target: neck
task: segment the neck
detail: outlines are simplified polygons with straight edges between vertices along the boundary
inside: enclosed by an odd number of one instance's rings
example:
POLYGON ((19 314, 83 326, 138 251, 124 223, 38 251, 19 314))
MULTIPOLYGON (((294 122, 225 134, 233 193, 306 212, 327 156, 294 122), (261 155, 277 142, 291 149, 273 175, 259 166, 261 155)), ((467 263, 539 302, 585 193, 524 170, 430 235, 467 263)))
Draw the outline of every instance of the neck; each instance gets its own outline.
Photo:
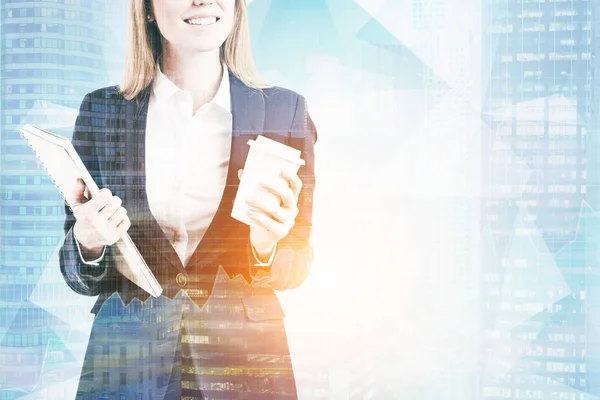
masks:
POLYGON ((163 56, 161 68, 163 74, 177 86, 181 89, 190 91, 193 95, 194 101, 194 111, 214 98, 220 86, 223 71, 218 48, 213 51, 207 52, 197 52, 192 55, 186 54, 184 55, 174 50, 167 45, 163 56))

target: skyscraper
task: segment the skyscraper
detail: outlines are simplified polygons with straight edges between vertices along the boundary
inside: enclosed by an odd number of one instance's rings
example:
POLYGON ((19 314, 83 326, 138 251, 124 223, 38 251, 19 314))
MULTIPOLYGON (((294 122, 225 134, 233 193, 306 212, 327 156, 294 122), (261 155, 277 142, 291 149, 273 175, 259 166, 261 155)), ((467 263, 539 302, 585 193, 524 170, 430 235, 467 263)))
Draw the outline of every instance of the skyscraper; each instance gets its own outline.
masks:
MULTIPOLYGON (((76 335, 64 331, 69 329, 68 322, 29 301, 29 297, 63 236, 62 226, 64 221, 63 200, 27 145, 18 132, 18 128, 27 122, 70 137, 75 116, 85 93, 107 84, 105 60, 107 6, 104 0, 76 0, 34 1, 0 0, 0 60, 1 68, 0 91, 0 158, 0 383, 3 399, 13 399, 32 391, 40 391, 79 373, 73 362, 73 357, 64 341, 67 333, 72 341, 76 335)), ((56 300, 58 307, 64 291, 69 289, 62 281, 47 287, 48 295, 56 300)), ((53 392, 55 399, 65 395, 59 392, 53 392)))
MULTIPOLYGON (((600 257, 597 256, 600 245, 599 237, 596 232, 600 229, 600 224, 597 220, 597 213, 590 213, 588 233, 586 240, 586 260, 588 271, 588 278, 586 282, 586 312, 589 322, 586 326, 586 373, 587 387, 589 392, 596 396, 600 393, 600 339, 598 322, 600 313, 600 286, 597 277, 600 273, 600 257)), ((591 210, 598 210, 600 206, 600 171, 599 167, 600 163, 600 118, 600 58, 600 29, 595 28, 591 33, 591 42, 592 64, 591 77, 592 91, 586 148, 587 170, 587 186, 586 201, 591 210)), ((600 14, 600 2, 590 2, 592 26, 597 27, 600 14)))
POLYGON ((485 359, 481 392, 484 399, 509 398, 551 398, 580 399, 589 386, 586 377, 586 323, 586 247, 581 221, 587 174, 586 141, 591 102, 592 1, 507 1, 483 0, 483 69, 483 116, 488 129, 484 146, 483 171, 483 219, 486 247, 482 251, 483 320, 485 343, 485 359))

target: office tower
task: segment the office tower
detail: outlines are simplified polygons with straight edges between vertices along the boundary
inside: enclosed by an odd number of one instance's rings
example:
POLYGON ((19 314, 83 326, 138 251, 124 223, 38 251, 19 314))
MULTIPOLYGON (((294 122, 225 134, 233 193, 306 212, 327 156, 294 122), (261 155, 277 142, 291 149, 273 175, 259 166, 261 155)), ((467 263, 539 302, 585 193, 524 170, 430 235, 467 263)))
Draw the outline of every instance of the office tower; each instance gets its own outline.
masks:
POLYGON ((484 134, 482 221, 484 245, 482 249, 483 333, 485 341, 481 394, 483 399, 514 398, 548 398, 581 399, 590 386, 586 370, 588 340, 587 285, 586 241, 583 220, 587 190, 586 181, 588 162, 586 145, 592 98, 591 84, 593 31, 592 14, 593 1, 507 1, 483 0, 483 45, 482 49, 483 117, 487 130, 484 134))
MULTIPOLYGON (((28 300, 63 236, 64 204, 60 195, 18 132, 18 128, 27 122, 69 137, 72 133, 72 124, 84 94, 107 84, 105 66, 105 21, 108 10, 104 0, 78 0, 34 1, 0 0, 0 63, 1 67, 0 90, 0 180, 0 386, 3 399, 14 399, 32 391, 41 392, 78 374, 67 340, 79 342, 84 346, 87 338, 75 329, 71 332, 69 322, 28 300)), ((51 306, 68 311, 77 308, 77 303, 65 304, 63 298, 69 289, 64 282, 56 281, 45 286, 45 297, 56 302, 51 306)), ((50 398, 59 398, 65 394, 60 390, 44 394, 50 398)))
MULTIPOLYGON (((586 260, 589 277, 586 281, 586 313, 589 321, 586 325, 586 378, 589 392, 596 396, 600 395, 600 339, 598 322, 600 313, 600 287, 598 279, 593 279, 600 274, 600 258, 596 256, 600 245, 599 237, 596 233, 600 227, 600 222, 597 217, 597 213, 593 212, 587 222, 586 251, 587 255, 586 260)), ((591 24, 596 28, 591 31, 592 73, 592 92, 590 108, 589 127, 587 137, 586 155, 587 161, 587 187, 586 200, 590 210, 598 210, 600 206, 600 141, 600 58, 600 29, 597 29, 600 13, 600 2, 591 2, 591 24)))

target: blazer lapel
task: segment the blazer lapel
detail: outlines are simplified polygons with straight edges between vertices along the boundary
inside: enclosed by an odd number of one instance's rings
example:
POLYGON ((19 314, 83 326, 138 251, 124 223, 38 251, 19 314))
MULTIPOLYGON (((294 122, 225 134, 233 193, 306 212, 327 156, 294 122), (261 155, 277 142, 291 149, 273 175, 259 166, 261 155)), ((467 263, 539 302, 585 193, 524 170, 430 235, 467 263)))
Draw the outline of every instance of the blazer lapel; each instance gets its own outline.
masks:
POLYGON ((180 288, 173 284, 178 273, 188 275, 199 268, 204 269, 201 274, 217 272, 216 257, 222 254, 244 250, 248 235, 248 227, 230 217, 238 186, 237 171, 243 167, 249 151, 248 140, 254 139, 263 131, 265 116, 265 101, 261 91, 249 88, 228 70, 230 81, 230 92, 232 116, 232 132, 230 158, 225 188, 217 211, 203 238, 185 269, 176 252, 150 211, 146 189, 145 154, 145 137, 151 84, 132 101, 125 101, 124 114, 120 116, 127 129, 121 131, 124 136, 120 138, 121 143, 126 143, 125 180, 125 196, 123 204, 132 220, 132 224, 129 233, 165 291, 163 294, 169 297, 175 296, 180 288), (175 286, 173 290, 169 290, 169 286, 175 286))
POLYGON ((176 252, 159 225, 150 210, 146 189, 145 148, 147 117, 151 84, 132 101, 124 101, 126 106, 121 108, 125 111, 123 123, 126 129, 119 130, 124 136, 120 138, 121 142, 126 144, 126 155, 124 175, 125 183, 125 197, 122 204, 128 211, 132 224, 128 232, 151 270, 163 288, 167 289, 165 285, 171 277, 184 270, 176 252))

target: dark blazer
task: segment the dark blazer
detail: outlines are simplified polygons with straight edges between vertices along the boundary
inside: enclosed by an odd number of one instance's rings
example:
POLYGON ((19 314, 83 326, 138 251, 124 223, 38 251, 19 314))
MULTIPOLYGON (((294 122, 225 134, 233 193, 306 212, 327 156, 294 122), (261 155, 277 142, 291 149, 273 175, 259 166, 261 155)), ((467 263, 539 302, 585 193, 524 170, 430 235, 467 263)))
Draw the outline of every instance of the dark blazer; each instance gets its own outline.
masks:
MULTIPOLYGON (((145 132, 151 84, 130 102, 119 94, 116 86, 99 89, 86 95, 83 101, 76 121, 72 142, 99 187, 106 187, 121 198, 132 224, 128 232, 163 288, 163 296, 173 298, 183 287, 201 308, 211 295, 217 272, 221 265, 231 278, 241 274, 250 284, 256 271, 249 241, 249 227, 230 216, 238 185, 237 171, 243 167, 249 150, 247 142, 260 134, 300 150, 307 165, 300 168, 299 175, 304 184, 298 200, 299 213, 295 225, 287 236, 280 241, 274 263, 284 263, 277 266, 292 271, 307 271, 312 261, 312 249, 309 242, 312 225, 312 199, 315 182, 314 171, 314 145, 317 139, 317 132, 308 112, 305 99, 293 91, 275 87, 260 90, 249 88, 229 71, 233 130, 230 160, 225 190, 216 214, 201 242, 185 268, 149 209, 145 188, 145 132)), ((61 271, 68 285, 81 295, 100 296, 91 312, 97 314, 104 302, 117 291, 126 306, 135 298, 145 301, 150 295, 126 279, 112 266, 117 256, 113 248, 109 247, 101 266, 95 267, 81 263, 72 230, 75 221, 72 211, 66 206, 65 240, 60 252, 61 271)), ((272 288, 256 290, 257 295, 248 296, 243 302, 249 318, 253 320, 283 317, 283 313, 272 288)))

